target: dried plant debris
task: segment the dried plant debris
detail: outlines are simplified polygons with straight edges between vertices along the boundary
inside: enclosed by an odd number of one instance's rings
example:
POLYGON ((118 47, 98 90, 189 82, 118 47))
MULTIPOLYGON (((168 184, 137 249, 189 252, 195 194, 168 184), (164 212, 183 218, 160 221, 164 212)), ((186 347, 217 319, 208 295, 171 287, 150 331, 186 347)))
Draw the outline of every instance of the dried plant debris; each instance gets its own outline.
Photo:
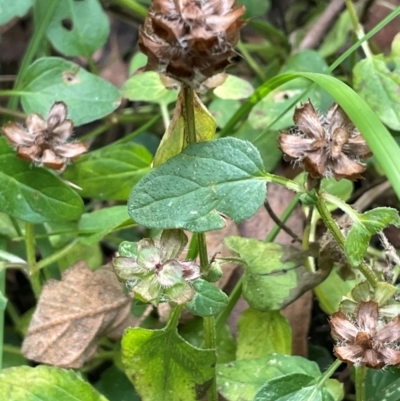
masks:
POLYGON ((154 0, 140 32, 139 44, 140 48, 148 57, 147 70, 153 70, 167 75, 196 89, 207 79, 224 70, 238 54, 233 49, 239 38, 239 32, 246 22, 241 19, 245 10, 244 6, 236 7, 236 0, 208 0, 204 1, 188 0, 154 0))
POLYGON ((400 316, 397 316, 386 324, 385 320, 380 316, 378 303, 374 301, 365 302, 361 301, 353 315, 347 315, 340 311, 333 314, 330 321, 333 337, 338 343, 334 348, 334 353, 340 360, 353 363, 358 366, 364 366, 375 369, 380 369, 388 365, 396 365, 400 364, 400 352, 399 348, 400 328, 400 316))
POLYGON ((303 166, 304 170, 309 173, 312 178, 317 179, 334 176, 337 180, 344 178, 352 180, 360 178, 366 167, 362 160, 371 156, 371 150, 359 132, 338 104, 333 104, 328 111, 326 116, 322 116, 317 113, 312 103, 308 102, 296 109, 293 117, 296 127, 289 133, 280 132, 279 141, 281 149, 291 159, 303 166))
POLYGON ((12 121, 1 127, 8 142, 16 148, 18 157, 24 160, 30 161, 39 166, 45 166, 55 170, 63 171, 70 160, 77 157, 87 151, 87 146, 81 142, 67 142, 71 135, 73 130, 73 122, 67 118, 67 107, 65 103, 61 102, 56 102, 52 107, 46 121, 40 114, 29 114, 26 120, 26 128, 12 121))
POLYGON ((124 293, 122 285, 118 282, 112 269, 106 266, 94 272, 89 269, 85 262, 78 262, 63 273, 62 281, 49 280, 44 286, 22 347, 22 352, 24 356, 37 362, 68 368, 79 368, 96 353, 98 340, 104 336, 119 338, 126 327, 134 325, 136 319, 130 314, 131 298, 124 293))

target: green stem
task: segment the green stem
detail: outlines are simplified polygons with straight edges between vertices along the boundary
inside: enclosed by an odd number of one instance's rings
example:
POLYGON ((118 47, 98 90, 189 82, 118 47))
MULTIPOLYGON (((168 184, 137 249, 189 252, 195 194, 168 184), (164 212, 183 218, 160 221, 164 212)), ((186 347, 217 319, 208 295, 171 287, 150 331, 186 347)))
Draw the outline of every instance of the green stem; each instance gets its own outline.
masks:
MULTIPOLYGON (((194 90, 185 85, 183 86, 184 108, 185 133, 188 145, 196 143, 196 132, 194 108, 194 90)), ((214 315, 210 317, 204 317, 203 321, 204 325, 204 340, 205 348, 216 350, 216 335, 215 320, 214 315)), ((197 233, 198 241, 198 248, 200 263, 200 268, 202 273, 206 272, 209 267, 207 247, 205 233, 197 233)), ((216 377, 214 374, 211 385, 207 392, 208 396, 208 401, 218 401, 218 395, 216 383, 216 377)))
POLYGON ((180 317, 183 307, 183 305, 179 305, 171 309, 170 314, 169 313, 168 321, 166 327, 167 330, 176 329, 178 325, 180 317))
POLYGON ((35 251, 35 244, 34 227, 32 223, 26 223, 25 232, 25 240, 27 259, 28 264, 30 273, 31 284, 36 298, 40 298, 39 297, 41 290, 40 275, 40 271, 37 269, 35 251))
POLYGON ((146 17, 147 13, 148 10, 144 7, 135 1, 133 0, 113 0, 113 2, 123 7, 128 9, 133 12, 138 16, 144 19, 146 17))
POLYGON ((249 65, 262 81, 265 81, 267 77, 263 70, 260 67, 258 62, 253 58, 245 45, 240 41, 237 46, 238 49, 245 59, 249 65))
POLYGON ((160 102, 159 105, 165 129, 166 131, 168 128, 170 123, 170 119, 168 110, 167 105, 165 102, 160 102))
POLYGON ((130 141, 142 133, 146 131, 150 128, 159 120, 160 116, 158 114, 140 127, 122 138, 118 140, 113 142, 112 145, 118 144, 125 143, 130 141))
MULTIPOLYGON (((357 39, 361 40, 365 35, 365 34, 361 25, 358 20, 358 17, 355 9, 353 4, 351 0, 345 0, 347 10, 348 10, 353 27, 353 29, 357 37, 357 39)), ((372 54, 367 41, 364 41, 361 45, 365 54, 367 58, 371 58, 372 54)))
POLYGON ((216 332, 220 332, 225 324, 235 306, 240 298, 242 294, 243 280, 243 275, 238 281, 235 286, 231 293, 230 293, 227 305, 223 311, 217 316, 216 321, 216 332))
POLYGON ((303 185, 296 182, 287 178, 268 173, 263 173, 263 175, 267 182, 272 182, 285 187, 288 189, 293 191, 297 193, 304 193, 305 191, 303 185))
POLYGON ((4 107, 0 107, 0 114, 17 118, 24 119, 28 116, 24 113, 9 109, 4 107))
MULTIPOLYGON (((205 340, 204 344, 206 349, 211 349, 216 350, 216 324, 214 315, 208 317, 204 317, 203 321, 204 323, 204 328, 205 340)), ((218 401, 218 395, 216 379, 216 375, 214 374, 211 385, 207 392, 208 396, 208 401, 218 401)))
POLYGON ((112 122, 107 123, 103 124, 102 125, 94 129, 88 133, 79 138, 79 140, 83 142, 96 137, 106 131, 114 125, 112 122))
POLYGON ((1 270, 0 272, 0 369, 2 369, 4 345, 3 343, 4 341, 4 327, 5 309, 6 305, 1 305, 4 302, 2 301, 7 302, 6 297, 5 299, 6 281, 6 270, 1 270))
MULTIPOLYGON (((42 259, 41 261, 36 264, 34 272, 37 273, 42 269, 56 262, 70 252, 73 247, 79 242, 79 239, 75 239, 65 246, 65 247, 58 250, 51 255, 46 258, 42 259)), ((28 258, 28 262, 29 264, 29 260, 28 258)))
POLYGON ((197 142, 196 137, 195 123, 194 106, 194 90, 188 86, 184 85, 182 89, 183 93, 184 101, 184 109, 185 131, 186 138, 188 144, 193 144, 197 142))
MULTIPOLYGON (((27 69, 32 62, 41 42, 43 39, 47 30, 49 24, 61 0, 53 0, 48 2, 44 16, 41 18, 40 23, 35 26, 35 30, 32 38, 29 44, 24 56, 14 85, 14 89, 17 90, 22 86, 22 82, 27 69)), ((17 109, 18 103, 18 97, 14 97, 10 99, 8 107, 13 110, 17 109)))
POLYGON ((332 363, 328 368, 321 376, 318 381, 318 387, 322 388, 325 384, 325 383, 340 366, 343 362, 340 360, 338 359, 332 363))
POLYGON ((356 397, 356 401, 366 401, 366 385, 365 387, 366 380, 367 368, 362 366, 357 366, 359 367, 355 367, 355 385, 356 397))
MULTIPOLYGON (((333 236, 340 247, 344 251, 345 238, 344 237, 335 221, 333 219, 331 214, 327 208, 325 203, 327 198, 323 192, 318 198, 317 202, 316 207, 324 223, 333 236)), ((373 271, 369 267, 364 261, 357 267, 374 289, 376 288, 379 280, 373 271)))

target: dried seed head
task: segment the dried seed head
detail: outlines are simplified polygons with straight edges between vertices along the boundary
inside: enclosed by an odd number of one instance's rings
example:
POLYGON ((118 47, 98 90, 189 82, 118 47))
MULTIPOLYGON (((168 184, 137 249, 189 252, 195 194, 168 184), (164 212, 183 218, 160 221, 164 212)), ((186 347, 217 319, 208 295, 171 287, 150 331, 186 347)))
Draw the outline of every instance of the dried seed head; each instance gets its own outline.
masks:
POLYGON ((233 49, 239 38, 239 32, 245 23, 241 18, 245 10, 244 6, 236 7, 235 0, 154 0, 140 32, 139 41, 140 50, 148 56, 148 63, 145 69, 157 71, 184 83, 196 89, 207 79, 220 72, 231 63, 233 58, 239 55, 233 49))
POLYGON ((283 152, 293 160, 301 164, 311 177, 315 179, 334 176, 337 180, 344 178, 353 180, 361 177, 361 173, 365 171, 366 167, 361 160, 370 157, 372 153, 361 135, 338 104, 333 104, 325 117, 318 115, 312 103, 308 102, 296 109, 293 118, 296 126, 291 134, 282 132, 279 137, 280 146, 283 152))
POLYGON ((45 166, 55 170, 64 171, 70 159, 75 158, 87 151, 87 146, 80 142, 66 143, 73 131, 73 122, 67 118, 67 106, 62 102, 55 102, 51 109, 47 120, 44 120, 42 116, 35 114, 28 115, 25 128, 13 122, 10 122, 3 126, 2 129, 7 140, 12 146, 16 147, 18 157, 24 160, 30 161, 39 166, 45 165, 45 166))
POLYGON ((374 301, 365 302, 361 301, 358 306, 353 315, 346 316, 343 312, 340 311, 333 314, 330 319, 331 331, 332 337, 339 342, 334 348, 335 355, 340 359, 346 362, 350 362, 360 366, 366 366, 375 369, 380 369, 388 365, 396 365, 400 364, 400 352, 398 349, 398 343, 400 336, 400 316, 396 316, 393 320, 386 324, 380 316, 378 303, 374 301))

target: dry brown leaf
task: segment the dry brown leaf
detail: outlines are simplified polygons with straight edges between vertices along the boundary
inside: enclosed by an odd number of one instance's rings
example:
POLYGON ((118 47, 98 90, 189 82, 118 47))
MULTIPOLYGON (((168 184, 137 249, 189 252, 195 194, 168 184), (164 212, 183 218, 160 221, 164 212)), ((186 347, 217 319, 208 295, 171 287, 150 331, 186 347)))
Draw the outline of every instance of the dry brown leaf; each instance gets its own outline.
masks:
POLYGON ((105 336, 116 338, 122 335, 123 330, 127 327, 135 324, 135 318, 130 314, 131 298, 124 291, 110 267, 106 266, 94 272, 90 270, 85 262, 81 261, 71 267, 63 273, 61 281, 49 280, 44 286, 22 347, 22 352, 25 357, 34 361, 58 366, 66 368, 79 368, 96 353, 99 338, 105 336))

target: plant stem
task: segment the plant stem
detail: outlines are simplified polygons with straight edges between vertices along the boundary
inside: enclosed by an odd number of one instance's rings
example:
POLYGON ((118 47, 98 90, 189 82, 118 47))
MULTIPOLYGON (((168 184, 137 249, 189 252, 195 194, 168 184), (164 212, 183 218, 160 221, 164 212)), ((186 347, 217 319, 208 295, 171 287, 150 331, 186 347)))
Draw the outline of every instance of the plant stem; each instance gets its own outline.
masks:
POLYGON ((194 90, 188 86, 184 85, 182 89, 184 98, 184 109, 185 131, 186 138, 188 145, 193 144, 197 142, 196 139, 195 121, 194 108, 194 90))
MULTIPOLYGON (((332 216, 326 206, 326 197, 320 193, 317 202, 316 207, 324 223, 328 229, 332 234, 338 244, 343 251, 344 249, 345 239, 338 226, 333 219, 332 216)), ((357 267, 374 289, 376 288, 379 280, 375 274, 368 266, 364 261, 357 267)))
POLYGON ((40 275, 40 271, 38 270, 36 265, 35 246, 34 227, 32 223, 27 222, 25 229, 25 240, 27 259, 28 264, 30 273, 31 284, 36 298, 40 298, 39 297, 41 290, 40 275))
MULTIPOLYGON (((80 240, 76 238, 64 247, 59 250, 58 250, 51 255, 46 258, 35 264, 35 268, 33 272, 37 273, 42 269, 56 262, 70 252, 70 251, 79 241, 80 240)), ((29 262, 29 258, 28 260, 28 264, 29 262)))
POLYGON ((182 309, 183 309, 183 305, 179 305, 171 309, 170 314, 169 313, 168 321, 166 327, 167 330, 174 329, 176 329, 178 325, 182 309))
MULTIPOLYGON (((194 90, 188 86, 184 85, 182 89, 184 100, 184 107, 185 133, 188 146, 196 143, 196 132, 194 108, 194 90)), ((204 340, 205 348, 216 350, 216 333, 215 320, 214 315, 210 317, 204 317, 203 321, 204 325, 204 340)), ((197 233, 198 239, 198 249, 200 261, 200 268, 202 273, 206 273, 209 267, 207 247, 205 233, 197 233)), ((214 374, 211 385, 207 392, 208 396, 208 401, 218 401, 218 395, 216 383, 216 377, 214 374)))
POLYGON ((3 354, 4 346, 3 348, 4 336, 4 326, 5 310, 6 304, 2 304, 8 301, 6 300, 5 296, 6 284, 6 270, 1 270, 0 273, 0 369, 2 369, 3 358, 3 354))
POLYGON ((147 13, 147 9, 135 1, 133 0, 113 0, 113 2, 119 5, 128 9, 133 12, 138 16, 144 19, 146 17, 147 13))
MULTIPOLYGON (((32 62, 41 42, 44 37, 49 24, 59 4, 60 0, 53 0, 48 2, 45 13, 39 24, 36 24, 34 33, 23 58, 14 86, 14 89, 17 90, 22 86, 22 82, 27 69, 32 62)), ((14 97, 9 100, 8 108, 14 110, 18 107, 18 97, 14 97)))
POLYGON ((237 47, 240 52, 243 56, 249 65, 262 81, 266 81, 266 75, 257 62, 252 56, 245 45, 244 46, 243 42, 239 41, 237 45, 237 47))
POLYGON ((366 380, 367 368, 362 366, 357 366, 359 367, 355 367, 355 385, 356 397, 356 401, 366 401, 365 380, 366 380))
POLYGON ((17 118, 24 119, 28 116, 24 113, 20 112, 3 107, 0 107, 0 114, 17 118))
MULTIPOLYGON (((359 40, 363 38, 365 34, 362 27, 359 22, 358 19, 356 11, 352 2, 352 0, 345 0, 347 10, 348 10, 353 27, 353 29, 356 35, 359 40)), ((361 45, 365 54, 367 58, 371 58, 372 54, 367 41, 364 41, 361 45)))
POLYGON ((226 323, 226 322, 230 315, 233 309, 240 298, 242 294, 243 280, 243 275, 238 281, 229 296, 228 303, 224 310, 217 316, 216 321, 216 331, 219 332, 226 323))
POLYGON ((159 105, 165 129, 166 131, 168 128, 170 123, 170 119, 168 110, 167 105, 165 102, 160 102, 159 105))
POLYGON ((319 379, 318 381, 318 385, 319 387, 323 387, 325 383, 339 367, 343 362, 341 360, 337 359, 338 360, 334 361, 322 375, 319 379))

